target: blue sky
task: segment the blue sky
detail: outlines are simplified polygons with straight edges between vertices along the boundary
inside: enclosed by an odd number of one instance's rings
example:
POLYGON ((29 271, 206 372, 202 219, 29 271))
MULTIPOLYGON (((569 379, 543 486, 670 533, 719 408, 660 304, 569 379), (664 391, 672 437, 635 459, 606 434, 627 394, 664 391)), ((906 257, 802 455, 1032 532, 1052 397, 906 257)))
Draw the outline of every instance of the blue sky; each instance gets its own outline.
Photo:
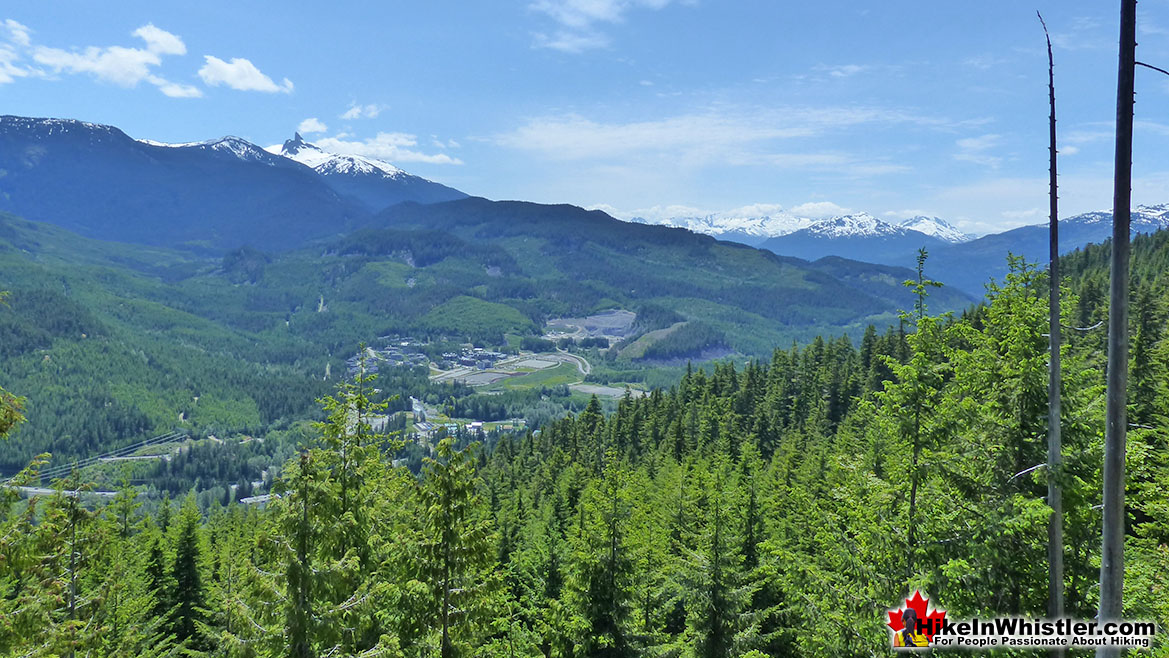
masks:
MULTIPOLYGON (((0 113, 64 117, 116 125, 135 137, 178 143, 234 134, 265 146, 282 142, 301 126, 306 138, 331 149, 375 155, 418 174, 485 197, 606 207, 621 215, 662 215, 722 211, 748 206, 823 215, 846 209, 892 218, 910 214, 938 215, 978 234, 1046 219, 1046 52, 1035 9, 1042 10, 1055 39, 1064 215, 1110 207, 1118 2, 1080 1, 888 2, 751 0, 498 0, 487 2, 180 2, 7 2, 0 10, 0 113)), ((1138 204, 1169 201, 1169 76, 1139 70, 1134 198, 1138 204)), ((1141 2, 1139 59, 1169 68, 1169 1, 1141 2)))

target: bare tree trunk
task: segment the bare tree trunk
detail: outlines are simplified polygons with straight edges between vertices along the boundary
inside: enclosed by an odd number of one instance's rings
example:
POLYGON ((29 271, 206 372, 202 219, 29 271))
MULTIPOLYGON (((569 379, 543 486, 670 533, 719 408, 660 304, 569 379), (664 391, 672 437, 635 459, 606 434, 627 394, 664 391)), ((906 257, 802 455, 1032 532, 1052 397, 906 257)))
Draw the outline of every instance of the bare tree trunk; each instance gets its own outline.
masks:
MULTIPOLYGON (((1121 9, 1117 101, 1112 251, 1111 258, 1107 382, 1106 428, 1103 474, 1103 517, 1099 617, 1101 622, 1118 620, 1122 615, 1125 518, 1125 451, 1127 424, 1128 327, 1129 249, 1136 30, 1136 0, 1121 0, 1121 9)), ((1121 652, 1118 648, 1100 648, 1097 657, 1119 656, 1121 652)))
MULTIPOLYGON (((1040 14, 1046 38, 1049 63, 1049 153, 1050 159, 1049 176, 1050 215, 1049 222, 1049 352, 1050 356, 1048 396, 1049 400, 1048 429, 1048 504, 1052 510, 1048 530, 1049 593, 1048 598, 1048 616, 1054 620, 1064 615, 1063 517, 1062 493, 1061 378, 1060 348, 1061 344, 1060 283, 1058 225, 1058 207, 1056 110, 1054 80, 1054 65, 1051 41, 1045 24, 1040 14)), ((1064 653, 1061 649, 1054 649, 1051 655, 1058 656, 1064 653)))

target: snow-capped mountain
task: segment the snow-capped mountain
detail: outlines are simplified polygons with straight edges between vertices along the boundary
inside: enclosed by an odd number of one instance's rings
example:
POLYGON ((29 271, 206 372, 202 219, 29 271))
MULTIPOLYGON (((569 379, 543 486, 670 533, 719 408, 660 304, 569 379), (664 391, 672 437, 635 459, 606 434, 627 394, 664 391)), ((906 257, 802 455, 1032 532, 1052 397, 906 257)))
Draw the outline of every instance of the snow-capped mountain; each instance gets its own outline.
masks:
MULTIPOLYGON (((985 236, 961 244, 947 245, 931 251, 927 269, 933 278, 974 295, 985 293, 985 284, 990 276, 1002 282, 1007 272, 1007 252, 1012 253, 1042 268, 1046 266, 1049 256, 1049 226, 1045 222, 985 236)), ((1099 244, 1109 240, 1112 230, 1112 211, 1094 211, 1065 218, 1060 221, 1060 253, 1068 253, 1091 243, 1099 244)), ((1169 227, 1169 204, 1137 206, 1131 213, 1131 234, 1148 233, 1169 227)))
POLYGON ((894 264, 907 267, 913 261, 904 257, 920 248, 932 249, 949 243, 941 239, 910 227, 891 224, 863 211, 817 221, 807 227, 785 235, 770 238, 758 246, 780 255, 796 257, 807 260, 815 260, 828 256, 836 256, 873 263, 894 264))
POLYGON ((340 155, 327 152, 312 143, 305 142, 299 133, 294 133, 293 139, 285 141, 282 147, 269 147, 269 152, 297 161, 313 169, 322 175, 335 174, 373 174, 391 178, 401 178, 410 175, 388 162, 357 155, 340 155))
POLYGON ((234 136, 174 146, 136 140, 115 127, 71 120, 0 116, 0 209, 33 220, 56 224, 88 236, 133 243, 184 245, 200 250, 237 247, 244 244, 268 250, 290 248, 314 237, 327 236, 354 226, 368 213, 341 196, 313 170, 234 136))
MULTIPOLYGON (((1159 204, 1155 205, 1139 205, 1131 210, 1131 226, 1134 232, 1148 232, 1169 227, 1169 204, 1159 204)), ((1099 225, 1108 225, 1110 231, 1112 219, 1112 211, 1093 211, 1061 220, 1061 224, 1066 224, 1086 226, 1099 225)))
POLYGON ((972 240, 973 236, 966 234, 947 222, 937 217, 917 216, 898 222, 899 226, 935 237, 946 242, 956 244, 972 240))
POLYGON ((298 132, 280 147, 269 147, 268 152, 304 165, 313 170, 340 194, 357 200, 371 211, 378 211, 392 205, 406 201, 421 203, 432 203, 467 198, 466 194, 454 189, 408 173, 385 161, 358 155, 330 153, 304 140, 298 132))
MULTIPOLYGON (((899 235, 902 229, 919 233, 936 238, 946 243, 961 243, 973 238, 940 218, 919 216, 896 222, 889 222, 864 212, 821 218, 804 216, 782 210, 776 210, 763 214, 757 214, 732 211, 705 214, 669 216, 652 219, 634 215, 629 221, 646 224, 656 224, 685 229, 723 239, 758 246, 769 239, 789 235, 808 228, 816 235, 827 238, 899 235)), ((756 210, 759 206, 749 206, 742 210, 756 210)))
POLYGON ((815 222, 803 230, 809 235, 824 238, 834 239, 839 238, 901 236, 907 234, 911 229, 890 224, 864 212, 843 215, 815 222))
POLYGON ((146 139, 139 139, 135 141, 154 147, 195 151, 235 158, 244 161, 258 162, 271 166, 277 166, 284 164, 282 160, 260 147, 239 137, 230 136, 197 142, 179 143, 167 143, 146 139))
POLYGON ((783 212, 778 212, 762 215, 744 214, 731 211, 701 215, 667 217, 656 221, 640 217, 633 217, 628 221, 645 224, 658 224, 678 228, 683 228, 693 232, 751 245, 756 245, 769 238, 788 234, 811 225, 816 220, 783 212))

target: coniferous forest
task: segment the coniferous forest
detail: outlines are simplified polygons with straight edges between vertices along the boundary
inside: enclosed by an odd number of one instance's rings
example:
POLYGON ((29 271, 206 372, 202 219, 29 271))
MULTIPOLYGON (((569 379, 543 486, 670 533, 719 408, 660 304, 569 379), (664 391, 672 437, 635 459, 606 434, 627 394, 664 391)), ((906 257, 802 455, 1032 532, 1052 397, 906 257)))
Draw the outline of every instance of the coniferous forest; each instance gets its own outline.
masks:
MULTIPOLYGON (((201 511, 193 493, 146 506, 128 482, 113 500, 90 501, 77 474, 57 480, 56 492, 22 500, 8 488, 0 544, 0 654, 16 656, 838 656, 887 655, 886 611, 919 588, 955 617, 1044 613, 1047 591, 1046 429, 1047 338, 1046 273, 1014 258, 1007 279, 989 284, 987 301, 961 314, 931 314, 929 279, 908 281, 918 303, 887 331, 870 327, 858 344, 843 336, 775 350, 770 360, 689 368, 676 386, 622 399, 611 415, 595 400, 582 412, 484 445, 448 438, 435 445, 418 473, 391 461, 403 448, 400 434, 374 431, 367 419, 395 401, 369 376, 358 376, 322 400, 323 419, 282 468, 271 500, 262 508, 232 503, 201 511)), ((1169 418, 1169 336, 1165 335, 1168 232, 1134 242, 1125 616, 1169 623, 1169 418)), ((1091 619, 1097 607, 1103 429, 1107 245, 1083 250, 1065 261, 1063 377, 1063 457, 1065 587, 1068 616, 1091 619)), ((0 432, 20 421, 19 391, 1 393, 0 432)), ((46 457, 39 457, 13 483, 34 482, 46 457)))

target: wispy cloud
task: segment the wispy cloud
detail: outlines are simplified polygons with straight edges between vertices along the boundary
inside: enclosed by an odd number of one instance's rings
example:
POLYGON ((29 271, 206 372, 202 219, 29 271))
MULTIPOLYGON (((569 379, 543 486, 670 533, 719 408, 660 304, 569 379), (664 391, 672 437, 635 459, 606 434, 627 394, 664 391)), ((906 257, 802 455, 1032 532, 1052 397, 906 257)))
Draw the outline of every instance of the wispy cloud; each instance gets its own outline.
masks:
POLYGON ((552 49, 571 54, 577 54, 592 50, 608 47, 610 41, 608 37, 602 34, 594 32, 574 32, 560 29, 552 34, 538 33, 534 35, 536 47, 552 49))
POLYGON ((644 121, 622 122, 601 122, 576 114, 532 118, 511 131, 490 138, 496 145, 532 152, 548 159, 560 161, 653 160, 667 167, 693 167, 755 165, 786 169, 810 169, 854 176, 872 176, 906 171, 908 167, 879 158, 874 160, 823 146, 793 149, 783 147, 783 141, 834 134, 857 126, 908 123, 947 131, 953 124, 947 121, 918 116, 910 112, 868 107, 800 107, 788 108, 720 107, 715 109, 644 121))
POLYGON ((20 65, 20 56, 11 48, 4 45, 0 45, 0 84, 4 84, 13 82, 18 78, 29 76, 31 72, 27 69, 20 65))
POLYGON ((1002 162, 1002 158, 991 154, 991 150, 1003 143, 1001 135, 995 134, 986 134, 976 137, 959 139, 956 143, 958 151, 954 156, 955 160, 965 161, 993 168, 999 167, 1002 162))
POLYGON ((15 45, 26 47, 31 44, 30 28, 12 19, 6 19, 2 24, 8 35, 8 39, 15 45))
POLYGON ((262 73, 250 60, 243 58, 232 58, 229 62, 210 55, 205 55, 205 65, 199 69, 198 74, 205 84, 212 86, 225 85, 238 91, 257 91, 267 93, 291 93, 295 86, 288 78, 284 78, 281 84, 277 84, 268 76, 262 73))
POLYGON ((149 76, 148 81, 156 85, 163 94, 169 97, 176 98, 197 98, 202 96, 202 92, 198 87, 172 82, 156 76, 149 76))
POLYGON ((972 68, 983 71, 989 70, 1005 64, 1010 64, 1013 60, 1006 58, 993 55, 978 55, 968 57, 962 60, 962 65, 972 68))
POLYGON ((815 70, 825 73, 830 77, 839 78, 843 78, 850 77, 872 68, 866 65, 850 64, 832 66, 822 65, 815 67, 815 70))
POLYGON ((1069 131, 1060 136, 1060 141, 1065 144, 1075 144, 1080 145, 1092 143, 1105 140, 1111 140, 1114 136, 1114 132, 1109 124, 1098 126, 1094 124, 1088 124, 1085 127, 1069 131))
POLYGON ((354 103, 342 114, 338 117, 345 120, 351 120, 371 118, 375 118, 385 109, 385 106, 373 104, 363 104, 354 103))
POLYGON ((852 212, 850 209, 829 201, 819 201, 817 202, 809 202, 795 206, 790 209, 790 213, 798 216, 807 217, 815 219, 833 217, 847 214, 852 212))
POLYGON ((1 33, 6 35, 7 44, 0 44, 0 84, 13 81, 16 77, 50 77, 60 74, 87 74, 101 81, 130 89, 144 82, 155 86, 165 95, 178 98, 189 98, 201 96, 201 91, 196 87, 172 81, 158 74, 157 69, 162 66, 164 56, 180 56, 186 53, 186 46, 179 36, 148 23, 134 30, 131 35, 143 41, 146 47, 110 46, 106 47, 90 46, 83 49, 68 50, 34 44, 31 29, 11 19, 3 21, 1 33), (35 66, 24 62, 24 56, 30 57, 35 66))
POLYGON ((811 133, 805 126, 767 125, 763 122, 711 113, 686 115, 648 121, 624 123, 600 123, 575 114, 565 116, 536 118, 508 133, 497 135, 493 139, 499 145, 524 150, 537 151, 548 157, 560 160, 592 159, 640 153, 682 150, 690 152, 707 151, 724 151, 729 147, 777 138, 803 136, 811 133))
POLYGON ((1057 48, 1068 50, 1094 50, 1115 48, 1115 36, 1104 22, 1094 17, 1079 17, 1072 20, 1070 25, 1060 26, 1052 24, 1051 42, 1057 48))
POLYGON ((900 210, 891 210, 880 213, 884 217, 896 220, 904 220, 922 216, 931 216, 931 212, 921 209, 902 209, 900 210))
POLYGON ((547 16, 557 24, 558 28, 550 33, 539 32, 534 35, 536 47, 553 49, 569 53, 579 53, 609 46, 609 39, 600 29, 601 25, 620 23, 630 11, 641 9, 648 10, 659 10, 671 4, 675 0, 536 0, 529 5, 530 9, 547 16))
POLYGON ((658 205, 630 210, 620 209, 609 204, 594 204, 586 207, 590 210, 600 210, 614 217, 628 221, 637 218, 653 222, 661 222, 671 219, 715 216, 731 218, 789 217, 793 218, 822 219, 848 214, 852 210, 830 201, 815 201, 804 203, 788 208, 781 204, 769 203, 750 204, 729 209, 715 210, 679 204, 658 205))
POLYGON ((426 153, 419 150, 417 137, 413 134, 380 132, 373 138, 362 140, 355 140, 344 134, 338 136, 315 139, 314 144, 329 152, 359 155, 388 161, 392 163, 415 162, 434 164, 462 165, 463 162, 444 153, 426 153))
POLYGON ((327 126, 316 117, 311 117, 300 122, 297 129, 297 133, 310 134, 323 133, 328 130, 327 126))

